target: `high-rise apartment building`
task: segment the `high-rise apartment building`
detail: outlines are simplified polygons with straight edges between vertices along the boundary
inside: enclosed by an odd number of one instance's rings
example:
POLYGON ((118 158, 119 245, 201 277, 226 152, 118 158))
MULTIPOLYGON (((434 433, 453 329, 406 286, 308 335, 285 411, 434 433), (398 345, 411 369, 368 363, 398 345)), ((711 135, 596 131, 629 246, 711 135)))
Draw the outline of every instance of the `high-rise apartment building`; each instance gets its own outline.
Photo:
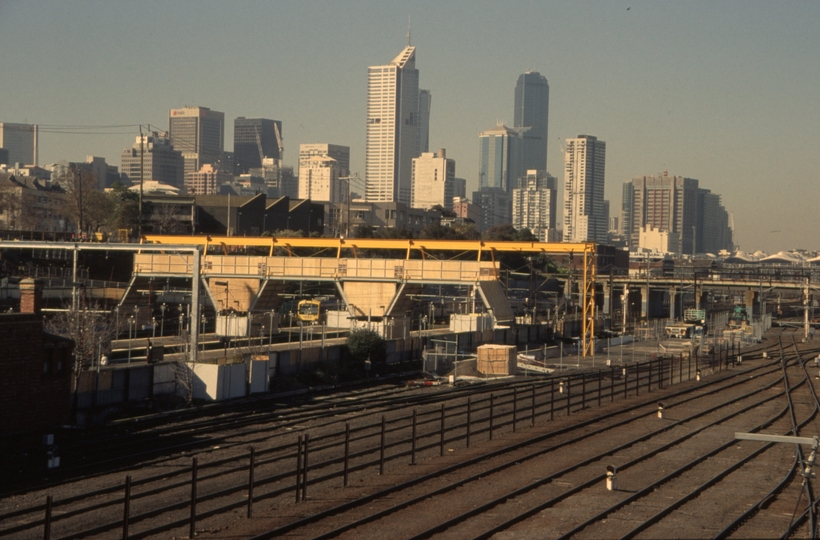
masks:
POLYGON ((120 171, 124 178, 132 183, 136 184, 140 182, 141 172, 144 181, 153 180, 179 188, 183 187, 185 178, 184 173, 184 160, 181 153, 175 150, 168 133, 164 132, 152 132, 145 135, 137 136, 135 144, 130 148, 124 149, 121 155, 121 162, 120 171))
POLYGON ((203 164, 220 164, 224 148, 224 113, 197 106, 188 106, 178 109, 170 109, 169 114, 169 133, 175 149, 182 153, 185 163, 185 173, 198 172, 203 164))
POLYGON ((298 198, 314 201, 338 203, 346 200, 346 182, 340 179, 342 171, 340 164, 332 157, 316 155, 308 159, 304 166, 300 166, 298 180, 298 198))
POLYGON ((365 196, 368 202, 383 201, 397 201, 409 205, 411 196, 412 159, 418 156, 419 140, 419 73, 415 66, 415 47, 409 45, 387 65, 368 67, 367 125, 366 142, 365 196))
POLYGON ((512 198, 512 225, 519 230, 527 228, 541 241, 549 241, 555 237, 557 206, 557 179, 542 171, 533 169, 527 171, 526 175, 519 179, 517 188, 513 189, 512 198))
POLYGON ((300 144, 299 151, 299 169, 308 165, 308 161, 314 157, 329 157, 334 159, 338 164, 341 176, 348 176, 350 168, 350 148, 347 146, 323 143, 313 143, 309 144, 300 144))
POLYGON ((521 131, 522 142, 522 160, 521 171, 536 170, 547 171, 548 112, 549 108, 549 86, 546 78, 536 71, 527 71, 519 76, 515 90, 514 127, 521 131))
POLYGON ((429 152, 429 127, 432 98, 430 90, 419 89, 419 118, 418 141, 417 155, 421 155, 422 153, 429 152))
POLYGON ((593 136, 580 135, 576 138, 566 140, 565 160, 563 237, 565 242, 607 241, 608 218, 605 214, 604 201, 605 161, 606 144, 593 136))
POLYGON ((14 123, 0 122, 0 148, 5 148, 8 152, 8 156, 7 163, 11 165, 18 163, 22 165, 38 165, 38 126, 34 125, 14 123))
POLYGON ((251 168, 261 168, 264 158, 282 159, 282 121, 260 118, 253 118, 237 117, 234 122, 234 158, 238 174, 247 174, 251 168))
POLYGON ((438 153, 426 152, 412 160, 412 197, 411 208, 430 209, 438 204, 447 209, 452 209, 455 184, 455 161, 447 158, 445 149, 440 149, 438 153))

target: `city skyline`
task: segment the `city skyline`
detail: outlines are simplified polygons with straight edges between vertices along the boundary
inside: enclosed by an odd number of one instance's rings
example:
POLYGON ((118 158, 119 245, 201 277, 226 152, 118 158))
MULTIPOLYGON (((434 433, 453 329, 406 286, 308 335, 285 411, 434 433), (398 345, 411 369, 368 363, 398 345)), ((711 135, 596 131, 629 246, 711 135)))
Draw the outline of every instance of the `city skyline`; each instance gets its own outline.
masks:
MULTIPOLYGON (((351 171, 364 176, 365 70, 390 58, 403 46, 408 14, 413 19, 413 42, 422 58, 423 86, 437 97, 430 119, 429 148, 446 147, 472 192, 478 183, 475 135, 496 121, 514 122, 509 110, 517 76, 528 70, 538 71, 550 81, 549 172, 561 178, 561 143, 579 133, 593 133, 607 142, 606 197, 618 209, 621 183, 634 177, 662 172, 696 178, 722 197, 723 205, 734 214, 736 241, 743 250, 820 249, 820 240, 805 227, 813 222, 819 195, 804 188, 815 161, 810 145, 818 119, 812 90, 820 81, 819 39, 813 30, 820 8, 813 4, 748 2, 737 8, 698 1, 684 5, 641 2, 602 4, 516 3, 516 9, 485 3, 478 9, 457 1, 433 11, 428 4, 346 3, 311 10, 311 3, 296 5, 245 4, 234 10, 215 2, 167 4, 148 2, 150 8, 90 1, 79 10, 59 3, 40 11, 30 3, 12 0, 0 6, 0 70, 25 76, 25 85, 7 76, 0 84, 2 122, 40 124, 40 164, 99 155, 112 164, 139 132, 136 128, 81 130, 76 126, 153 124, 167 130, 167 110, 193 103, 226 113, 227 117, 277 118, 283 121, 285 165, 296 165, 299 144, 331 141, 351 147, 351 171), (238 46, 200 28, 215 21, 242 25, 251 40, 238 46), (38 20, 39 40, 28 40, 22 20, 38 20), (341 26, 367 37, 355 40, 344 39, 341 26), (161 31, 165 20, 174 24, 175 33, 161 31), (248 47, 269 53, 245 56, 248 47), (229 76, 213 77, 227 67, 229 76)), ((231 122, 226 122, 225 141, 232 140, 231 122)))

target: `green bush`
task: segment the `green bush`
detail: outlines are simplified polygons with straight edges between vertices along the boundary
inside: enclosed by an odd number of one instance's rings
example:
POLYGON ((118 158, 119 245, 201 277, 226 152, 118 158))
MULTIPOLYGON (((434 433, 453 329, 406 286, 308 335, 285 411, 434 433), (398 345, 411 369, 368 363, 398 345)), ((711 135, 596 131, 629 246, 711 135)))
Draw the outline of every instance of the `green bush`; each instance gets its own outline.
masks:
POLYGON ((347 347, 350 353, 351 358, 359 365, 363 365, 365 361, 369 359, 373 365, 386 363, 386 343, 379 333, 373 330, 362 328, 350 332, 347 339, 347 347))

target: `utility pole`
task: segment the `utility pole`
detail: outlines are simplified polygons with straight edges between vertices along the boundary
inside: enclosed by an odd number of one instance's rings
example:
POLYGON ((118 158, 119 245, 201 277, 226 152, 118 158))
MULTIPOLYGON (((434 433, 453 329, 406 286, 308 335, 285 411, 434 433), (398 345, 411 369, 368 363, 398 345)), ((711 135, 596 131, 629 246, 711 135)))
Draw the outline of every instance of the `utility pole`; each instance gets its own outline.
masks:
POLYGON ((81 236, 83 231, 83 188, 82 173, 82 169, 78 167, 76 170, 77 172, 79 198, 78 201, 78 214, 79 219, 78 226, 78 236, 81 236))
POLYGON ((144 138, 142 129, 142 125, 140 125, 140 183, 138 207, 138 241, 142 236, 143 201, 144 165, 144 138))

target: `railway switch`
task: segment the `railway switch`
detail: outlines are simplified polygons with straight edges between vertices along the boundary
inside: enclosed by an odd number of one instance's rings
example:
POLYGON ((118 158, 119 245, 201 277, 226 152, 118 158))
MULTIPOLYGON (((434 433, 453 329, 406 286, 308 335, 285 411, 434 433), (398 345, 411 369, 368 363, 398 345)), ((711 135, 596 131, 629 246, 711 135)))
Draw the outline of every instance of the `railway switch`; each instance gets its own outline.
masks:
POLYGON ((696 372, 696 381, 700 381, 701 379, 701 372, 702 371, 698 370, 696 372))
POLYGON ((607 477, 606 482, 607 490, 612 491, 618 491, 618 480, 616 475, 617 471, 616 467, 612 465, 608 465, 606 468, 606 473, 607 477))
POLYGON ((663 419, 664 417, 664 404, 661 402, 659 402, 658 405, 658 417, 659 419, 663 419))

